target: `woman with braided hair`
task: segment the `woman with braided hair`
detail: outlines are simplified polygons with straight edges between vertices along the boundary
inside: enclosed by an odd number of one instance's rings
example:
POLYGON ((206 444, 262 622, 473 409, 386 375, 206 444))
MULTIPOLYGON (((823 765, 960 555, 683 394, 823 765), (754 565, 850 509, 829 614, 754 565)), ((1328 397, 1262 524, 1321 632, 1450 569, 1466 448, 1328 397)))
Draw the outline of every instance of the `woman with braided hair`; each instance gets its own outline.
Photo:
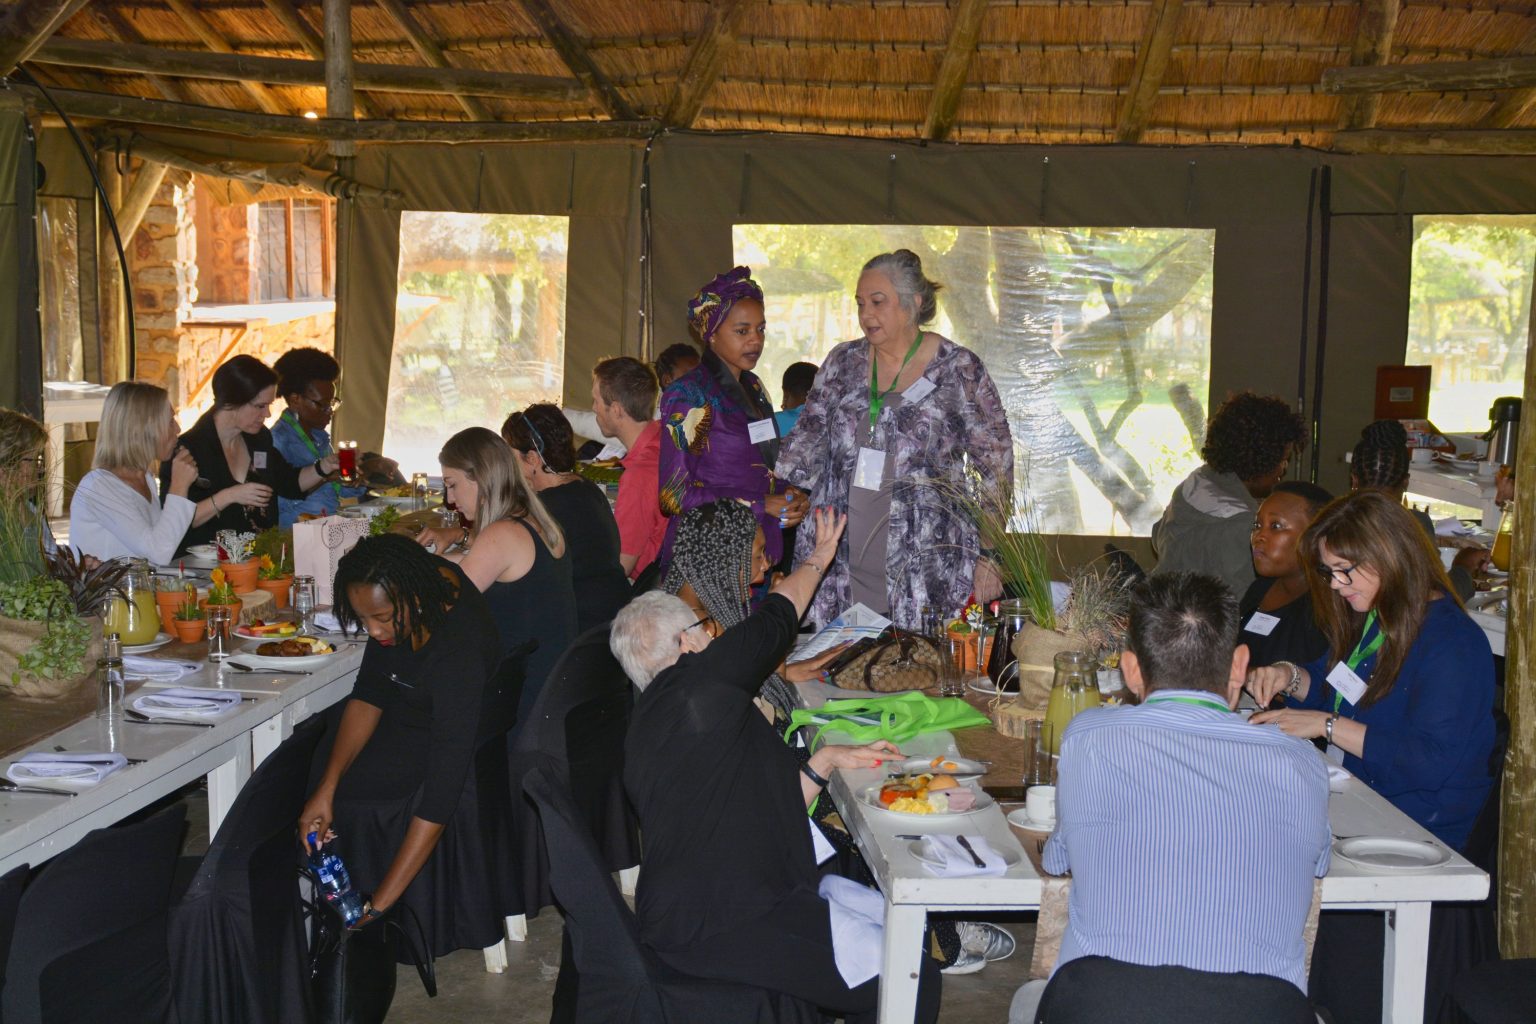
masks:
POLYGON ((499 939, 501 909, 488 884, 493 875, 475 799, 460 799, 473 784, 472 765, 481 734, 488 691, 502 656, 485 599, 459 567, 424 550, 406 536, 365 537, 339 562, 335 582, 335 611, 344 628, 360 628, 369 636, 352 695, 344 707, 323 773, 299 818, 299 835, 325 835, 332 825, 345 842, 343 853, 355 885, 370 896, 369 915, 376 916, 403 899, 422 921, 433 956, 461 948, 484 948, 499 939))

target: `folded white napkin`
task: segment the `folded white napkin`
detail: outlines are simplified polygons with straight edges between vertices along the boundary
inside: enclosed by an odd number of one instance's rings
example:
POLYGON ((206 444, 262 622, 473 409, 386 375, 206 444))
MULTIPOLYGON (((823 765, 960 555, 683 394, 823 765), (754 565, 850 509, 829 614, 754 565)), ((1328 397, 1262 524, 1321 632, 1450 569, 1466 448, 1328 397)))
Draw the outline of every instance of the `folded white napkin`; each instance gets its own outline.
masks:
POLYGON ((1348 781, 1353 778, 1352 774, 1339 765, 1329 763, 1327 767, 1330 791, 1337 792, 1343 791, 1348 781))
POLYGON ((978 867, 969 852, 962 847, 955 837, 947 835, 929 835, 924 841, 927 855, 940 863, 924 864, 925 870, 936 877, 962 877, 1003 875, 1008 868, 1004 859, 982 836, 966 836, 976 855, 984 861, 985 867, 978 867))
POLYGON ((338 617, 331 610, 319 610, 313 614, 313 622, 316 629, 325 632, 340 632, 341 628, 338 617))
POLYGON ((42 781, 53 782, 57 788, 72 789, 93 785, 127 765, 127 756, 117 753, 57 753, 35 752, 26 754, 14 761, 6 771, 6 777, 19 785, 35 785, 42 781))
POLYGON ((202 666, 199 662, 179 659, 155 658, 138 655, 123 655, 124 670, 129 677, 158 682, 174 682, 186 675, 197 672, 202 666))
POLYGON ((1450 517, 1434 521, 1436 535, 1449 537, 1470 535, 1475 531, 1460 519, 1454 517, 1450 517))
POLYGON ((173 687, 139 696, 131 704, 135 710, 151 717, 175 717, 188 715, 202 717, 217 715, 238 707, 243 698, 241 693, 215 689, 173 687))
POLYGON ((848 988, 855 988, 879 974, 883 950, 884 902, 880 892, 843 877, 829 874, 820 879, 819 894, 828 902, 835 963, 841 976, 848 988))

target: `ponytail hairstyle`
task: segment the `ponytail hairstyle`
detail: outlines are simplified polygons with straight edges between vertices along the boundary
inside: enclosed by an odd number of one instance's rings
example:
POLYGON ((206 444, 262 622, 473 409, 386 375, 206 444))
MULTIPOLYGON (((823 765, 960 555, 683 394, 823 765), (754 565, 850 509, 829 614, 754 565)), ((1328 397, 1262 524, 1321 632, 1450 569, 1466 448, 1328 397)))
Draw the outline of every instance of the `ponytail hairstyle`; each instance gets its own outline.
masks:
POLYGON ((532 519, 548 547, 557 548, 563 546, 563 534, 558 525, 526 482, 519 464, 507 442, 488 428, 472 426, 452 436, 438 454, 441 466, 463 472, 476 483, 479 492, 471 535, 477 535, 488 526, 503 519, 532 519))
POLYGON ((1350 471, 1352 482, 1356 488, 1376 488, 1400 497, 1408 484, 1410 461, 1406 430, 1398 420, 1384 419, 1369 423, 1361 432, 1361 438, 1352 451, 1350 471))

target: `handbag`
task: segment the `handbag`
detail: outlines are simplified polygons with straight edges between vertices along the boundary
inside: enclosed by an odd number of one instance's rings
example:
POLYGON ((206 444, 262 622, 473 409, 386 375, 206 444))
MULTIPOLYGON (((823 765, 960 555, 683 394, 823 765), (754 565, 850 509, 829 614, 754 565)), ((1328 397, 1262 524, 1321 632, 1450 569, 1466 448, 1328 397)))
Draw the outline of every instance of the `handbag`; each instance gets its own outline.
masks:
POLYGON ((312 925, 310 953, 310 982, 314 999, 316 1024, 383 1024, 395 994, 397 953, 403 950, 415 967, 429 998, 437 995, 435 963, 427 947, 419 920, 409 906, 399 902, 362 929, 348 929, 339 911, 317 892, 313 898, 303 903, 312 925))
POLYGON ((866 649, 847 661, 840 659, 827 669, 829 679, 836 687, 885 693, 929 688, 937 683, 942 656, 934 642, 929 638, 890 626, 866 649))

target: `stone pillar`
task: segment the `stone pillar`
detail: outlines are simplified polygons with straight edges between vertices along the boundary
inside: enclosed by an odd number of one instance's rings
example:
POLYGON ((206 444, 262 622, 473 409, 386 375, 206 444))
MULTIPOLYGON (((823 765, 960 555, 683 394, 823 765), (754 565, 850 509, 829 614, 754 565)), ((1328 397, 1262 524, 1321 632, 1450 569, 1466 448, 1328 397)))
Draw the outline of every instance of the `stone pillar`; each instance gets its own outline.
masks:
POLYGON ((190 174, 174 171, 168 174, 129 246, 133 282, 138 378, 165 387, 178 407, 185 399, 180 370, 180 328, 198 297, 197 237, 193 213, 194 185, 190 174))

